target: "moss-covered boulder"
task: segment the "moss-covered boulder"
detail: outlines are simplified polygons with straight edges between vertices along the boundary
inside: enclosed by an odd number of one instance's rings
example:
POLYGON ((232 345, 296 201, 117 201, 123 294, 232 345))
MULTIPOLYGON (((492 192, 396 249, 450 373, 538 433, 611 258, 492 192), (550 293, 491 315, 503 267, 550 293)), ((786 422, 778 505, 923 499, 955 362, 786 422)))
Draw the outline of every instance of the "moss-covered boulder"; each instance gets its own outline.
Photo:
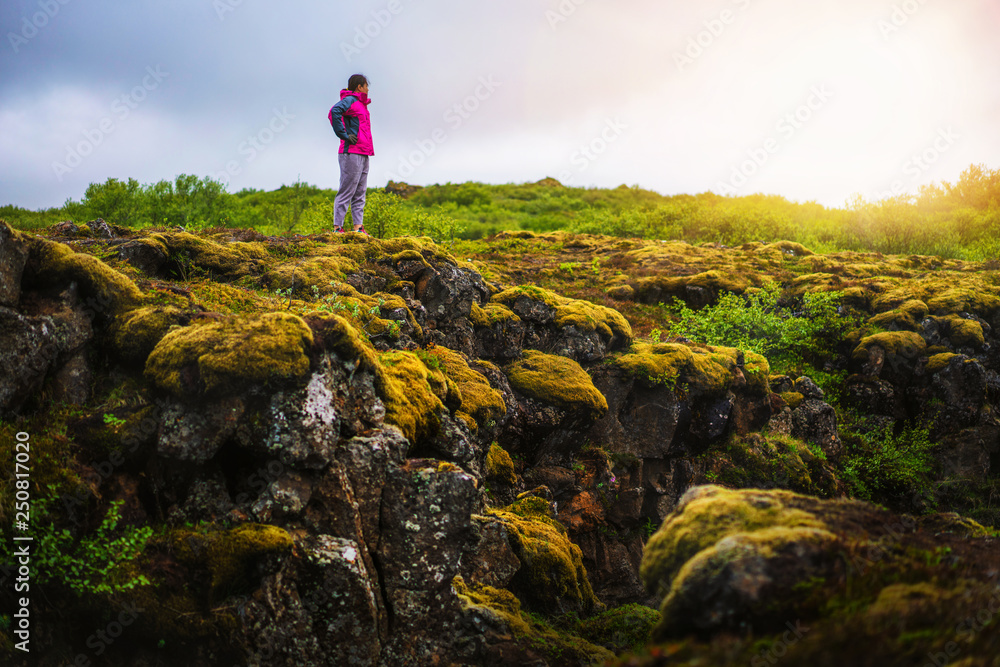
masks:
POLYGON ((686 276, 656 276, 640 279, 633 285, 636 300, 645 303, 654 303, 667 302, 674 298, 681 299, 696 309, 715 301, 722 292, 741 294, 752 284, 739 273, 715 270, 710 270, 698 274, 686 276))
POLYGON ((570 611, 589 613, 601 605, 595 596, 582 561, 582 553, 579 547, 569 540, 565 527, 554 518, 550 504, 543 499, 529 496, 503 509, 488 509, 487 513, 503 522, 507 528, 511 546, 522 565, 509 586, 532 608, 548 613, 562 613, 570 611))
POLYGON ((311 330, 300 317, 287 313, 276 312, 259 315, 202 320, 169 332, 161 339, 147 359, 145 376, 159 388, 180 397, 241 393, 259 385, 276 386, 303 381, 309 370, 310 362, 307 354, 313 342, 311 330))
POLYGON ((26 288, 45 288, 56 287, 63 290, 73 281, 80 288, 80 299, 89 314, 105 318, 111 318, 138 305, 142 298, 142 293, 131 279, 115 270, 93 255, 75 252, 66 245, 36 237, 31 237, 28 260, 25 266, 22 286, 26 288))
POLYGON ((526 396, 544 403, 548 403, 568 411, 584 410, 591 418, 600 418, 607 410, 607 403, 604 397, 594 386, 589 375, 573 360, 565 357, 547 354, 533 350, 526 350, 521 359, 506 368, 507 375, 513 389, 526 396))
MULTIPOLYGON (((456 577, 451 584, 461 604, 462 613, 473 627, 483 628, 484 632, 476 641, 479 646, 474 664, 497 664, 597 665, 613 658, 614 654, 606 648, 583 637, 579 627, 566 629, 555 627, 537 615, 525 613, 518 598, 507 590, 472 582, 466 583, 462 577, 456 577)), ((600 637, 606 636, 594 631, 600 637)))
POLYGON ((475 351, 478 356, 492 359, 505 360, 517 358, 524 346, 525 326, 520 317, 502 303, 490 302, 482 306, 477 303, 472 304, 470 317, 475 333, 475 351))
POLYGON ((481 424, 494 430, 496 424, 506 413, 507 409, 501 394, 492 387, 484 375, 470 368, 468 362, 461 354, 440 346, 432 346, 427 351, 427 360, 437 359, 439 369, 456 385, 462 399, 454 414, 463 420, 473 432, 477 431, 481 424))
POLYGON ((175 276, 184 279, 189 279, 198 275, 210 275, 217 280, 233 281, 245 276, 262 274, 274 260, 263 244, 259 242, 235 242, 222 244, 207 238, 185 232, 153 234, 148 238, 149 242, 160 244, 165 250, 169 258, 167 265, 175 276))
POLYGON ((918 333, 907 331, 894 331, 875 334, 862 338, 851 354, 852 367, 862 374, 875 377, 882 377, 891 382, 906 382, 912 374, 915 362, 923 353, 927 346, 923 337, 918 333))
POLYGON ((161 641, 170 647, 225 636, 239 628, 241 622, 231 605, 224 602, 246 595, 259 588, 262 579, 278 571, 293 549, 292 537, 281 527, 258 524, 245 524, 224 530, 214 526, 174 529, 154 541, 149 550, 155 556, 148 565, 152 585, 139 587, 130 592, 132 601, 143 610, 136 629, 154 642, 161 641), (194 586, 185 586, 184 581, 199 583, 194 586))
POLYGON ((614 359, 613 364, 640 380, 652 386, 660 385, 672 389, 699 394, 721 394, 735 386, 747 386, 750 390, 760 393, 768 393, 769 366, 765 358, 752 352, 723 347, 693 346, 678 343, 635 343, 628 353, 614 359))
POLYGON ((462 397, 456 385, 449 381, 440 369, 428 367, 421 358, 410 352, 394 351, 381 354, 379 358, 378 391, 386 407, 386 422, 397 426, 412 443, 417 444, 434 437, 441 427, 441 414, 447 412, 444 401, 449 400, 457 405, 461 404, 462 397))
POLYGON ((607 352, 623 348, 631 342, 632 330, 627 320, 616 310, 586 301, 567 298, 545 289, 532 286, 521 286, 505 290, 492 297, 492 302, 506 306, 524 322, 527 328, 525 345, 532 348, 549 350, 557 354, 573 358, 578 361, 595 361, 604 357, 607 352))
POLYGON ((513 462, 509 454, 495 442, 490 445, 484 468, 484 472, 486 479, 513 487, 517 484, 517 478, 513 462))
POLYGON ((147 306, 130 311, 115 319, 109 330, 110 346, 116 356, 122 363, 143 365, 151 352, 171 328, 190 324, 191 314, 175 306, 167 306, 147 306))

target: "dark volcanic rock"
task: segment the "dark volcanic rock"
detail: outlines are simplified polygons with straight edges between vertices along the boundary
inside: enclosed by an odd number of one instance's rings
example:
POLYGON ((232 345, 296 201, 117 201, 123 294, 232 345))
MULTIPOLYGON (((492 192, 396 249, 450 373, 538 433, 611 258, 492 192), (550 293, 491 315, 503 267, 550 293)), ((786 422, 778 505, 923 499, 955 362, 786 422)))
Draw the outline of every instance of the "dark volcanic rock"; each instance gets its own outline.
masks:
POLYGON ((0 306, 16 307, 20 298, 21 288, 21 277, 28 258, 28 247, 26 242, 5 222, 0 221, 0 306))
POLYGON ((377 575, 367 569, 356 542, 327 535, 306 536, 296 544, 295 555, 287 560, 279 573, 265 578, 259 592, 245 607, 244 640, 249 650, 251 664, 293 667, 312 665, 319 667, 367 666, 377 664, 387 626, 379 610, 377 575))

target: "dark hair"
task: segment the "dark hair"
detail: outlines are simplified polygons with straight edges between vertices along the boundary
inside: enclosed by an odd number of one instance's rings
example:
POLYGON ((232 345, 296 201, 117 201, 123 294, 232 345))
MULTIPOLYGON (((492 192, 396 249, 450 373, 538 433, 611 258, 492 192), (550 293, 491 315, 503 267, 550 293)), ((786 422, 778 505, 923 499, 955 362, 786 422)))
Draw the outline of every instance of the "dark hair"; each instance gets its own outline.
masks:
POLYGON ((353 74, 349 79, 347 87, 349 91, 354 91, 358 88, 363 85, 368 84, 367 78, 362 74, 353 74))

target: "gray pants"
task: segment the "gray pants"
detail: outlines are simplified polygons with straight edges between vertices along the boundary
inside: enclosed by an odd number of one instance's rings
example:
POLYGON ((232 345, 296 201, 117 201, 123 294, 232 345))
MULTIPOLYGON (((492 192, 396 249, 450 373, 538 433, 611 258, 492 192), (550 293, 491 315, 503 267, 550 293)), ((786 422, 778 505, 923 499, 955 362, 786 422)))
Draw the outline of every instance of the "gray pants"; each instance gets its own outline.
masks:
POLYGON ((353 225, 356 228, 363 226, 363 216, 366 197, 367 179, 369 168, 369 156, 365 155, 339 153, 338 158, 340 169, 340 186, 334 202, 334 227, 342 227, 348 210, 351 209, 353 225))

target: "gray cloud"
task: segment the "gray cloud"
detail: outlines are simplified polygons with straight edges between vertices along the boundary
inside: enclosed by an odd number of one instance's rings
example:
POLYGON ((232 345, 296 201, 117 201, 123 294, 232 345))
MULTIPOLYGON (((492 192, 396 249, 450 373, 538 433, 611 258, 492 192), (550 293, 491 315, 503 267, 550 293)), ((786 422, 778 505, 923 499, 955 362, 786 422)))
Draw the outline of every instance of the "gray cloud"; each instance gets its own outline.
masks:
POLYGON ((151 182, 185 173, 220 176, 235 161, 240 173, 227 174, 231 190, 247 187, 273 188, 298 178, 329 187, 336 183, 336 140, 325 118, 350 73, 363 70, 370 78, 376 151, 372 184, 406 171, 412 183, 476 180, 521 182, 564 173, 577 185, 637 184, 666 193, 718 190, 769 137, 783 140, 738 192, 762 191, 838 205, 854 192, 876 194, 895 179, 910 154, 923 148, 941 126, 953 125, 963 137, 908 186, 955 176, 971 162, 997 163, 1000 140, 996 78, 998 9, 985 0, 960 5, 915 2, 900 26, 892 24, 896 3, 859 0, 817 5, 786 0, 716 0, 701 4, 675 1, 523 0, 458 3, 439 0, 370 0, 342 5, 305 0, 280 5, 256 0, 185 0, 169 3, 65 0, 17 1, 0 6, 0 202, 40 208, 81 196, 87 184, 115 177, 151 182), (812 85, 828 84, 835 95, 788 139, 776 128, 781 119, 807 102, 812 85), (28 39, 22 29, 46 8, 59 8, 28 39), (69 172, 54 168, 80 149, 89 150, 69 172), (608 121, 627 126, 610 141, 601 137, 608 121), (149 67, 169 74, 150 89, 149 67), (248 151, 255 137, 262 150, 248 151))

